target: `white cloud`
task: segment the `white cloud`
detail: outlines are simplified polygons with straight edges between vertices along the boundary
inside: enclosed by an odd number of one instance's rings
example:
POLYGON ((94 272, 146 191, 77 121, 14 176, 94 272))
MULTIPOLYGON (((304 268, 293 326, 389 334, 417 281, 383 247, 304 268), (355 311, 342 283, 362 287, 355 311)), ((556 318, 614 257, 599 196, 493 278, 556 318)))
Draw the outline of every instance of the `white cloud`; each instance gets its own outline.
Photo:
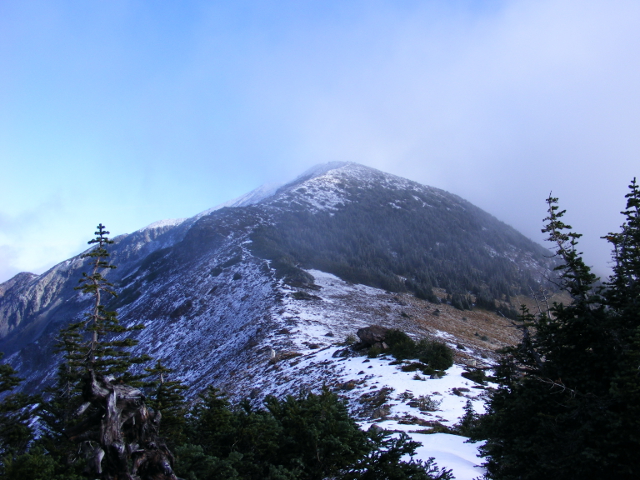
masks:
POLYGON ((604 271, 609 247, 598 238, 617 226, 626 185, 637 172, 640 144, 637 134, 640 124, 640 63, 636 62, 640 44, 640 4, 633 2, 602 2, 541 1, 537 2, 504 2, 503 8, 474 15, 428 6, 410 12, 388 7, 376 15, 364 15, 348 28, 321 30, 315 42, 299 31, 300 40, 259 51, 264 57, 252 98, 265 124, 278 105, 276 122, 295 146, 288 159, 294 164, 338 160, 355 160, 458 193, 539 241, 545 198, 552 189, 560 198, 578 230, 583 231, 587 260, 604 271))
POLYGON ((587 261, 605 269, 609 249, 598 237, 618 227, 627 182, 638 173, 640 112, 640 62, 640 3, 626 0, 464 2, 466 1, 286 2, 187 3, 181 7, 135 7, 125 2, 94 5, 88 11, 54 6, 36 18, 23 3, 12 5, 1 18, 8 23, 0 56, 6 71, 0 98, 8 106, 0 120, 0 160, 4 161, 3 212, 30 222, 28 229, 16 222, 4 225, 1 244, 15 253, 5 261, 23 270, 42 264, 42 251, 59 261, 78 251, 80 242, 99 220, 120 233, 131 231, 159 219, 188 216, 239 195, 261 183, 292 178, 312 164, 336 160, 356 161, 457 193, 539 241, 545 196, 552 190, 569 211, 568 219, 584 236, 587 261), (28 215, 61 191, 65 201, 34 218, 28 215), (104 202, 91 195, 91 188, 104 188, 104 202), (42 238, 37 231, 46 227, 56 240, 42 238), (49 241, 61 246, 52 250, 49 241))

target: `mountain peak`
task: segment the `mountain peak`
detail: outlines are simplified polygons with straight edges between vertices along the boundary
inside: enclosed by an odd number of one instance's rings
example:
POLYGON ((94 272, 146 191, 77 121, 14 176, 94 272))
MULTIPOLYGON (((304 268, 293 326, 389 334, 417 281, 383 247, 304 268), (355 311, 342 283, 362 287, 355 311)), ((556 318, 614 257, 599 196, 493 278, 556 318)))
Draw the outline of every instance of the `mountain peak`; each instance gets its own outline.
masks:
POLYGON ((339 169, 348 166, 362 166, 358 164, 353 162, 343 162, 335 161, 322 164, 318 164, 312 167, 300 175, 289 184, 296 184, 301 183, 312 178, 318 177, 323 175, 333 170, 339 169))
MULTIPOLYGON (((241 196, 204 211, 195 217, 199 218, 208 215, 222 208, 244 207, 268 202, 279 199, 294 191, 298 190, 298 194, 303 192, 297 188, 302 186, 311 188, 308 197, 319 193, 318 188, 326 193, 342 183, 338 179, 345 180, 349 179, 362 181, 366 179, 376 182, 374 178, 380 179, 385 176, 394 177, 378 170, 353 162, 344 162, 334 161, 315 165, 288 183, 274 183, 264 184, 253 190, 241 196)), ((326 198, 324 200, 332 204, 345 202, 336 198, 330 199, 326 198)), ((322 208, 320 203, 312 201, 313 206, 322 208)), ((404 180, 397 177, 398 180, 404 180)))
POLYGON ((386 179, 393 179, 401 181, 408 181, 401 178, 361 164, 353 162, 330 162, 323 164, 319 164, 311 168, 283 187, 284 188, 301 184, 313 180, 321 178, 339 178, 344 180, 373 181, 378 181, 386 179))
MULTIPOLYGON (((283 187, 266 186, 187 220, 163 221, 118 238, 109 252, 118 268, 108 276, 118 294, 105 308, 117 311, 123 326, 144 324, 146 328, 135 332, 134 355, 152 355, 174 371, 174 377, 190 385, 193 393, 212 384, 236 399, 250 394, 256 403, 266 395, 282 395, 327 384, 346 394, 353 408, 369 419, 361 399, 368 399, 377 383, 408 375, 400 384, 377 385, 384 396, 409 384, 414 373, 404 372, 383 361, 363 367, 359 357, 346 358, 343 342, 360 328, 376 324, 417 336, 437 337, 456 347, 458 360, 485 367, 497 348, 511 345, 518 332, 505 317, 517 316, 513 302, 545 285, 554 265, 543 248, 456 195, 356 163, 332 162, 313 167, 283 187)), ((41 276, 23 274, 0 286, 0 350, 26 380, 24 391, 39 391, 53 380, 56 336, 61 326, 81 320, 91 301, 75 289, 86 265, 79 256, 59 264, 41 276)), ((426 382, 411 383, 416 395, 442 390, 441 385, 425 391, 426 382)), ((461 416, 468 395, 451 394, 461 416)), ((401 407, 415 419, 422 413, 407 404, 401 407)), ((460 365, 449 373, 464 382, 460 365)), ((455 415, 447 418, 451 427, 458 420, 455 415)), ((410 396, 399 389, 394 395, 410 396)))

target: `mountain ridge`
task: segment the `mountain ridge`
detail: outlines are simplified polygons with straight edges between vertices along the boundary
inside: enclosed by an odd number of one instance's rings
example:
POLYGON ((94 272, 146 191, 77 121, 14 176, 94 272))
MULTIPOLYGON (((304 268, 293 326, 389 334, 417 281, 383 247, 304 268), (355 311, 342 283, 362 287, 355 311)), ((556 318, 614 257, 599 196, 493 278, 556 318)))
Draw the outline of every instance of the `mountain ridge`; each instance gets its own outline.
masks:
MULTIPOLYGON (((185 379, 189 368, 200 368, 201 384, 209 373, 244 355, 246 365, 260 357, 268 331, 287 329, 281 313, 283 299, 296 291, 317 288, 311 271, 323 271, 355 284, 362 284, 394 294, 413 295, 434 302, 478 299, 492 290, 481 275, 484 264, 507 269, 514 279, 524 271, 529 279, 520 287, 507 284, 495 287, 496 291, 539 286, 550 271, 541 246, 519 251, 513 240, 532 243, 493 217, 455 195, 353 163, 334 163, 317 166, 266 196, 248 194, 243 205, 219 208, 184 220, 157 222, 130 234, 115 237, 111 260, 119 267, 108 275, 119 295, 108 307, 117 309, 124 324, 144 323, 148 326, 139 336, 141 350, 150 350, 166 335, 177 345, 187 342, 187 353, 179 353, 177 347, 163 355, 182 359, 174 362, 185 379), (459 239, 476 236, 490 242, 476 247, 481 263, 447 257, 449 250, 461 257, 466 247, 458 245, 459 239), (455 274, 469 284, 459 285, 444 277, 455 274), (429 261, 445 272, 421 270, 429 261), (502 244, 490 239, 499 233, 502 244), (196 349, 209 352, 204 358, 196 349)), ((75 289, 84 264, 78 255, 59 264, 40 276, 21 276, 0 296, 0 351, 5 350, 14 365, 23 367, 32 390, 50 381, 51 372, 43 372, 56 332, 67 322, 80 318, 87 304, 75 289)), ((285 351, 301 347, 284 336, 269 347, 285 351)), ((347 324, 364 325, 356 319, 345 320, 347 324)), ((379 322, 390 324, 391 320, 381 314, 379 322)), ((495 300, 508 305, 507 297, 495 300)))
MULTIPOLYGON (((265 397, 318 391, 324 385, 341 396, 363 429, 372 426, 406 432, 429 447, 422 447, 420 459, 436 456, 442 466, 455 466, 455 477, 472 479, 483 473, 474 460, 477 449, 455 435, 423 433, 453 429, 470 401, 477 413, 483 411, 487 385, 471 382, 468 374, 492 367, 497 349, 517 343, 521 332, 506 317, 531 289, 543 288, 553 266, 547 251, 502 222, 454 194, 356 164, 336 163, 317 166, 279 188, 262 188, 190 218, 155 222, 130 234, 117 236, 110 248, 111 260, 118 268, 105 274, 119 295, 105 306, 116 311, 123 326, 144 325, 145 329, 131 333, 139 343, 131 350, 134 355, 148 354, 172 370, 171 377, 188 385, 191 398, 210 385, 221 389, 233 401, 246 399, 258 407, 265 397), (398 329, 412 336, 445 342, 454 352, 455 365, 441 378, 429 378, 411 370, 410 361, 399 363, 386 356, 364 359, 348 346, 358 329, 372 325, 398 329), (420 409, 428 399, 435 411, 420 409)), ((23 273, 0 285, 0 350, 25 380, 20 386, 24 392, 40 392, 55 379, 61 356, 53 351, 59 328, 82 319, 91 301, 74 289, 86 267, 80 255, 60 263, 41 275, 23 273)))

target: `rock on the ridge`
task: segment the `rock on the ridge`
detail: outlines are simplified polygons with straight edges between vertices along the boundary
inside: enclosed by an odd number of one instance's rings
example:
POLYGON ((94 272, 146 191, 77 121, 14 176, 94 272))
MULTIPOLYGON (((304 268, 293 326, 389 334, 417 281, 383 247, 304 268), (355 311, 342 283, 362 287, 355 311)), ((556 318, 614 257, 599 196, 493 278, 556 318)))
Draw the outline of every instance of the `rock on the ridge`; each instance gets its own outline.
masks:
POLYGON ((357 335, 363 348, 373 346, 374 344, 383 343, 390 329, 379 325, 374 325, 362 328, 357 331, 357 335))

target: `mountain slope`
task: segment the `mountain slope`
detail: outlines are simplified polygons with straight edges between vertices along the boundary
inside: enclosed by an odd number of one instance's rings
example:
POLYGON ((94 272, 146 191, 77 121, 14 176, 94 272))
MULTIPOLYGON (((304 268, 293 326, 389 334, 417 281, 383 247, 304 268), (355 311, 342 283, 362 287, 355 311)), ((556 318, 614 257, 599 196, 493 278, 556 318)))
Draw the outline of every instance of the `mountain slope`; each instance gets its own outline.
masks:
MULTIPOLYGON (((483 473, 474 464, 475 448, 463 444, 463 438, 445 434, 424 435, 425 430, 451 428, 458 420, 468 399, 481 412, 485 388, 461 376, 465 368, 489 367, 496 349, 516 342, 519 332, 503 314, 516 307, 531 290, 544 287, 553 267, 547 251, 477 207, 452 194, 356 164, 334 163, 318 166, 280 188, 263 188, 189 219, 158 222, 131 234, 117 237, 111 249, 112 261, 118 268, 107 275, 119 294, 107 307, 116 310, 123 325, 144 324, 146 328, 137 334, 136 354, 147 353, 175 371, 173 375, 191 386, 191 395, 213 383, 235 398, 248 397, 257 403, 268 394, 282 395, 329 386, 349 401, 351 411, 366 429, 371 424, 409 432, 417 439, 432 445, 424 458, 434 454, 442 466, 454 467, 457 478, 472 478, 483 473), (368 359, 348 353, 343 343, 360 328, 374 324, 402 330, 413 336, 439 338, 455 350, 456 364, 443 379, 428 379, 390 363, 391 358, 368 359), (421 409, 420 403, 428 398, 441 403, 435 412, 421 409), (473 302, 487 309, 460 310, 473 302)), ((39 391, 54 378, 59 357, 53 353, 56 333, 67 323, 81 318, 91 302, 74 288, 86 267, 80 255, 60 263, 42 275, 23 273, 0 285, 0 348, 25 379, 24 390, 39 391)))
MULTIPOLYGON (((240 393, 246 391, 244 374, 269 360, 270 352, 301 352, 323 343, 316 330, 330 330, 338 341, 366 324, 379 323, 422 334, 438 330, 416 320, 424 315, 436 318, 433 305, 423 300, 415 315, 404 311, 417 297, 434 302, 464 294, 470 300, 481 298, 496 299, 505 307, 510 299, 542 284, 551 267, 543 249, 483 211, 452 194, 356 164, 333 164, 320 166, 279 189, 262 191, 235 202, 233 207, 215 209, 191 219, 158 223, 116 239, 111 258, 118 268, 108 275, 120 294, 108 307, 117 310, 124 324, 145 323, 146 329, 139 333, 139 351, 163 359, 180 377, 199 388, 214 383, 240 393), (349 295, 322 301, 329 286, 320 287, 316 276, 331 273, 339 280, 376 287, 383 300, 374 303, 370 292, 347 306, 349 295), (288 305, 304 305, 316 308, 317 325, 305 324, 288 305), (305 340, 291 333, 298 330, 312 336, 305 340)), ((34 390, 50 380, 53 338, 62 325, 81 316, 89 302, 74 289, 84 268, 82 259, 73 257, 40 276, 23 274, 0 286, 0 350, 12 355, 9 360, 28 378, 27 388, 34 390)), ((457 311, 443 304, 439 311, 457 311)), ((479 345, 488 352, 496 345, 479 345)))
POLYGON ((530 289, 537 289, 551 266, 547 251, 490 215, 455 195, 355 164, 342 165, 301 179, 282 188, 263 204, 272 221, 258 227, 252 236, 252 249, 257 255, 277 261, 289 259, 292 263, 333 273, 348 280, 394 291, 410 291, 422 297, 434 300, 431 288, 445 288, 450 293, 470 293, 492 299, 505 300, 514 295, 530 294, 530 289))

